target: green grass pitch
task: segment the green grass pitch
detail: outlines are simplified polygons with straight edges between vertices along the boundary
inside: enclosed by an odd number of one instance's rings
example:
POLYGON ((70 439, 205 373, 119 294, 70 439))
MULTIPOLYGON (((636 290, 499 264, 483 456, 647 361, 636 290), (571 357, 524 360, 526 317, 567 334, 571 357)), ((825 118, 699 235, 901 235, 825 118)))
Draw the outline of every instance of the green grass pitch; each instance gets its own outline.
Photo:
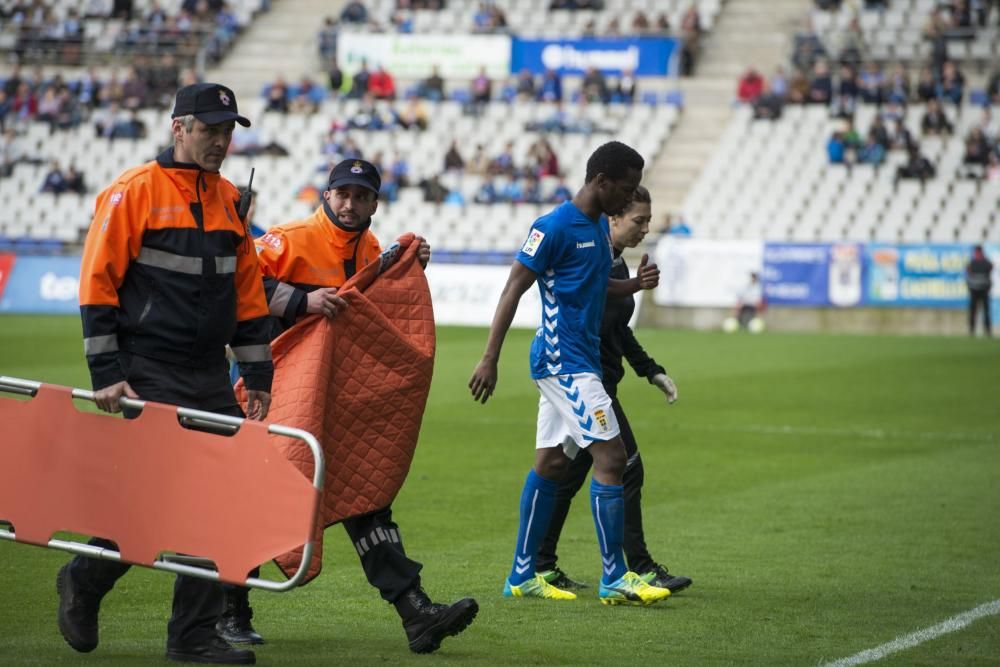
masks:
MULTIPOLYGON (((537 395, 525 372, 530 332, 512 332, 505 347, 497 393, 485 407, 472 402, 466 384, 485 342, 485 329, 442 328, 433 385, 414 466, 393 510, 412 556, 424 563, 424 586, 437 601, 473 595, 482 606, 477 622, 431 657, 410 655, 396 613, 368 586, 342 529, 328 530, 324 575, 303 589, 283 594, 254 592, 255 624, 270 642, 256 651, 260 665, 462 664, 683 665, 815 665, 877 646, 1000 597, 1000 345, 981 339, 769 334, 757 336, 640 329, 639 338, 677 381, 681 400, 669 408, 659 392, 631 374, 620 389, 647 467, 643 510, 652 555, 695 580, 693 587, 652 608, 604 608, 592 593, 570 603, 501 599, 500 590, 512 556, 519 492, 532 458, 537 395)), ((67 554, 3 541, 0 545, 0 663, 7 665, 166 664, 163 655, 172 577, 136 567, 103 602, 100 646, 92 655, 77 655, 64 643, 56 629, 54 576, 67 554)), ((79 324, 75 318, 0 316, 0 374, 87 387, 79 324)), ((881 661, 890 665, 1000 664, 1000 617, 994 615, 881 661)), ((561 564, 571 575, 595 583, 599 570, 595 535, 586 499, 581 496, 572 510, 561 547, 561 564)))

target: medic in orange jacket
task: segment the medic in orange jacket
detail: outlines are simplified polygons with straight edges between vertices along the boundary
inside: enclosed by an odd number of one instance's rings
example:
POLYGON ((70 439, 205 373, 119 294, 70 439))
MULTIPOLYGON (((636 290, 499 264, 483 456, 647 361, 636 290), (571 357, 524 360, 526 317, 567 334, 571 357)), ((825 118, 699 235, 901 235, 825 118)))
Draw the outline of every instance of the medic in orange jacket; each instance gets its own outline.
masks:
POLYGON ((117 358, 120 350, 189 367, 201 367, 225 359, 225 345, 231 345, 248 389, 269 392, 273 373, 268 334, 268 312, 256 256, 236 209, 238 189, 217 172, 205 171, 196 165, 175 163, 172 147, 150 162, 127 171, 97 197, 96 212, 86 240, 81 268, 80 299, 85 351, 95 390, 126 380, 117 358))

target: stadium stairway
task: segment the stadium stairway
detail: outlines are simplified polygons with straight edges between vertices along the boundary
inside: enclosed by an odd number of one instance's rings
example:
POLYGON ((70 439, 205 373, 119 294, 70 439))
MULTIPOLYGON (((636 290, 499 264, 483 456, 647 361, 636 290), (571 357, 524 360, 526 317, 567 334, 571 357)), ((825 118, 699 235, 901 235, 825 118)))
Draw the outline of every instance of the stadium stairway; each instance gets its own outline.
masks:
POLYGON ((791 37, 808 14, 812 4, 811 0, 726 0, 711 32, 705 35, 693 77, 679 80, 684 100, 684 109, 677 126, 649 173, 647 184, 656 202, 658 211, 680 211, 686 195, 708 162, 731 117, 737 78, 752 64, 767 77, 778 64, 785 64, 791 51, 791 37))
POLYGON ((317 35, 327 16, 339 17, 345 0, 274 0, 268 13, 261 15, 237 43, 235 47, 219 65, 206 73, 206 79, 227 83, 242 100, 259 96, 265 85, 274 81, 280 73, 289 83, 297 82, 306 73, 318 81, 325 80, 325 72, 321 69, 317 49, 317 35))

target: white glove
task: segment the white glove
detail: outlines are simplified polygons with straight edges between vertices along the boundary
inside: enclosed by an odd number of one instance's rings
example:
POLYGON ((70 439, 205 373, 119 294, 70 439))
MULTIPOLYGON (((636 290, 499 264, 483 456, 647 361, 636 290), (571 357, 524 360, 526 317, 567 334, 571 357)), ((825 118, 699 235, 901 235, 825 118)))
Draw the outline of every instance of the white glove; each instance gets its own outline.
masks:
POLYGON ((652 383, 665 393, 668 404, 672 404, 678 399, 678 392, 674 381, 667 375, 663 373, 658 373, 652 377, 652 383))

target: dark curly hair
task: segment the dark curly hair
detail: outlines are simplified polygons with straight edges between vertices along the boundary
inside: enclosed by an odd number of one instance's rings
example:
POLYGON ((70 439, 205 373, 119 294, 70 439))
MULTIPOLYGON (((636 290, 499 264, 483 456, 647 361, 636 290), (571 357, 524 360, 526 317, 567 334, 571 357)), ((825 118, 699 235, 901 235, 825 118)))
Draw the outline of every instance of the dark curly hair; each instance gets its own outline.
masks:
POLYGON ((602 145, 595 150, 587 161, 585 183, 589 183, 600 173, 613 180, 619 180, 625 177, 630 169, 641 171, 644 166, 644 159, 636 150, 621 142, 612 141, 602 145))

